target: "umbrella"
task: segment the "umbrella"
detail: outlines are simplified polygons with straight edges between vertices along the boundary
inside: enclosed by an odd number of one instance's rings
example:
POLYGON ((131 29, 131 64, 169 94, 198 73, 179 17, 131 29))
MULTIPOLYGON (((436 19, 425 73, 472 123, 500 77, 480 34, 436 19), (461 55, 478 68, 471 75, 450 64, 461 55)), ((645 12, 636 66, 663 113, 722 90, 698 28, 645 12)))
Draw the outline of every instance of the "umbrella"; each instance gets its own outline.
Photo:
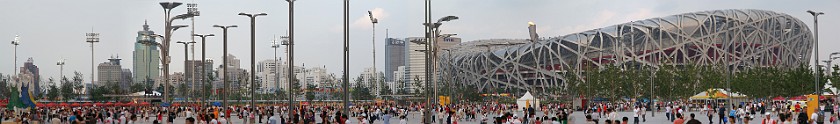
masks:
POLYGON ((147 102, 143 102, 139 105, 144 106, 148 106, 151 104, 147 102))
POLYGON ((114 106, 114 103, 110 102, 108 102, 103 105, 105 106, 114 106))
POLYGON ((60 103, 59 106, 67 107, 71 106, 69 104, 65 103, 60 103))
POLYGON ((36 107, 46 107, 46 104, 36 104, 36 107))
POLYGON ((120 104, 122 106, 130 106, 133 104, 131 102, 128 102, 120 104))
POLYGON ((796 97, 792 97, 788 100, 797 101, 804 101, 808 98, 805 96, 794 96, 796 97))
POLYGON ((781 96, 778 96, 771 99, 774 101, 784 101, 785 99, 785 98, 781 96))
POLYGON ((101 103, 95 103, 94 105, 98 107, 104 106, 104 104, 100 102, 101 103))
POLYGON ((59 106, 55 103, 49 103, 45 106, 50 107, 56 107, 59 106))
POLYGON ((8 103, 0 103, 0 107, 5 107, 7 104, 8 103))
POLYGON ((181 103, 176 103, 172 104, 172 106, 176 106, 176 107, 181 105, 179 104, 181 103))
POLYGON ((168 107, 172 104, 168 103, 164 103, 160 104, 162 107, 168 107))
POLYGON ((77 107, 82 106, 78 103, 73 103, 69 106, 73 107, 77 107))
POLYGON ((82 106, 93 106, 93 104, 89 102, 85 103, 83 103, 82 106))
POLYGON ((219 102, 215 102, 214 101, 213 106, 217 106, 217 107, 221 106, 221 103, 219 102))

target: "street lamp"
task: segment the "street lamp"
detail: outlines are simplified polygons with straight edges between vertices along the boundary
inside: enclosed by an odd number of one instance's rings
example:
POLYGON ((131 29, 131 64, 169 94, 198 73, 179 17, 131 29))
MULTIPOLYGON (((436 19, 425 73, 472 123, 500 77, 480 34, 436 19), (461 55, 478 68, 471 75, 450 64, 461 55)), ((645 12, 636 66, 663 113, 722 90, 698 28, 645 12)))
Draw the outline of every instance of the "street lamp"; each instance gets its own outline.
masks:
MULTIPOLYGON (((289 91, 289 111, 294 110, 294 108, 293 101, 294 103, 293 93, 291 92, 294 74, 294 44, 294 2, 297 0, 286 0, 289 4, 289 29, 290 33, 289 34, 289 43, 288 47, 289 55, 288 62, 289 60, 289 73, 288 77, 289 87, 287 88, 289 91)), ((293 117, 293 113, 289 112, 289 117, 293 117)))
MULTIPOLYGON (((436 50, 438 45, 436 41, 439 36, 437 35, 440 33, 439 28, 442 24, 442 22, 456 20, 460 18, 456 16, 446 16, 441 18, 435 23, 430 23, 430 20, 427 20, 427 23, 423 23, 424 26, 432 32, 427 32, 426 39, 427 37, 429 43, 425 44, 428 50, 432 51, 425 54, 428 56, 427 59, 432 58, 437 58, 437 50, 436 50)), ((432 77, 432 83, 434 83, 434 88, 433 92, 434 100, 437 101, 437 92, 438 88, 437 77, 436 78, 437 73, 434 73, 435 76, 432 76, 432 71, 436 71, 437 67, 436 60, 431 60, 427 62, 426 69, 426 81, 428 82, 430 77, 431 79, 432 77), (433 68, 429 68, 429 64, 434 64, 433 68)))
POLYGON ((13 73, 18 73, 16 69, 18 68, 17 65, 17 51, 16 53, 18 45, 20 45, 20 40, 19 35, 15 35, 15 37, 13 41, 11 41, 11 44, 14 45, 14 68, 13 66, 14 71, 11 73, 15 74, 13 73))
POLYGON ((349 33, 349 0, 344 0, 344 21, 343 19, 344 27, 344 34, 343 62, 343 74, 342 78, 343 106, 343 110, 344 114, 349 114, 349 95, 348 91, 349 83, 349 33))
MULTIPOLYGON (((189 61, 188 56, 189 56, 188 49, 190 44, 193 44, 197 42, 191 41, 178 41, 175 43, 179 43, 184 45, 184 75, 185 73, 186 74, 189 69, 188 66, 189 61)), ((192 90, 193 92, 194 88, 194 81, 192 85, 193 87, 193 88, 190 88, 191 92, 192 90)), ((186 83, 189 81, 185 81, 181 83, 186 83)), ((185 94, 181 94, 183 98, 184 95, 185 94)), ((188 80, 186 77, 184 80, 188 80)))
MULTIPOLYGON (((207 93, 204 88, 207 84, 204 83, 208 81, 207 77, 206 68, 206 37, 211 37, 216 35, 212 34, 193 34, 194 37, 197 37, 196 36, 201 38, 202 48, 201 47, 202 52, 201 59, 202 57, 201 66, 201 73, 199 77, 201 77, 200 82, 201 80, 202 85, 201 90, 202 91, 205 93, 207 93)), ((205 94, 204 99, 207 100, 209 95, 210 94, 205 94)))
POLYGON ((811 14, 814 18, 814 58, 815 70, 813 71, 816 71, 815 75, 815 87, 816 93, 818 97, 821 96, 822 92, 822 89, 820 89, 819 80, 820 75, 819 72, 819 67, 817 67, 817 66, 819 62, 819 50, 818 27, 818 16, 825 14, 822 12, 817 12, 810 10, 809 10, 805 12, 807 12, 811 14))
POLYGON ((172 9, 173 9, 182 4, 183 3, 177 2, 160 2, 159 4, 163 7, 165 16, 165 31, 163 36, 164 40, 161 45, 162 51, 161 49, 162 54, 161 59, 163 67, 164 79, 165 84, 164 89, 164 102, 167 103, 169 102, 169 88, 168 90, 169 84, 169 63, 171 62, 169 54, 170 43, 171 39, 172 32, 179 28, 188 27, 185 25, 172 26, 172 21, 179 19, 183 19, 190 18, 197 16, 193 13, 188 13, 175 16, 170 18, 171 13, 172 9))
MULTIPOLYGON (((255 67, 255 18, 259 16, 266 16, 267 14, 265 13, 253 14, 239 13, 238 15, 249 17, 251 22, 251 71, 252 69, 251 76, 250 81, 249 81, 251 85, 251 107, 255 107, 255 92, 256 90, 255 85, 256 87, 255 82, 256 78, 254 70, 256 70, 255 67)), ((251 109, 252 113, 255 109, 251 109)))
MULTIPOLYGON (((227 57, 227 53, 228 55, 227 48, 227 33, 229 28, 234 28, 239 26, 235 25, 223 26, 217 25, 213 25, 213 27, 221 28, 223 32, 223 55, 222 66, 223 82, 223 110, 227 110, 228 90, 228 72, 227 74, 228 69, 227 62, 228 64, 227 57)), ((225 117, 230 117, 229 115, 225 117)))
POLYGON ((63 80, 60 78, 63 78, 63 67, 65 64, 66 59, 63 59, 63 58, 59 60, 56 65, 60 66, 60 75, 59 80, 63 80))
MULTIPOLYGON (((271 47, 274 48, 274 59, 275 57, 274 63, 274 67, 275 85, 275 90, 280 90, 279 85, 279 79, 278 66, 279 68, 278 60, 279 62, 277 55, 277 50, 280 46, 280 44, 275 37, 273 41, 271 43, 271 47)), ((282 37, 280 38, 284 38, 286 37, 282 37)), ((276 96, 275 98, 277 98, 276 96)))
POLYGON ((90 43, 91 51, 91 84, 93 84, 94 78, 94 43, 98 43, 99 41, 99 33, 86 33, 87 39, 86 37, 86 42, 90 43))
POLYGON ((378 76, 376 69, 376 65, 375 48, 375 26, 378 22, 378 19, 373 16, 371 11, 368 11, 370 20, 371 20, 372 26, 372 51, 373 65, 372 65, 374 76, 372 76, 372 85, 375 86, 374 90, 376 94, 380 93, 378 91, 379 87, 380 87, 378 82, 376 81, 378 77, 375 76, 378 76))

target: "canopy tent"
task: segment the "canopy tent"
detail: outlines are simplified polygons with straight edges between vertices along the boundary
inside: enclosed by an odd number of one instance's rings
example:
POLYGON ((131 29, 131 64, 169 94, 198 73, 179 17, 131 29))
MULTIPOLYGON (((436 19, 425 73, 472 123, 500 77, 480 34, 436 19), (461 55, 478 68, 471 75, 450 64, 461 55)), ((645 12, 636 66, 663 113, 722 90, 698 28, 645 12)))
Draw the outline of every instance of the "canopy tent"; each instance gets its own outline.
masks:
POLYGON ((518 106, 517 110, 523 110, 523 108, 532 107, 536 109, 537 110, 539 110, 539 104, 540 100, 535 98, 536 97, 532 96, 530 92, 526 92, 523 96, 518 99, 517 100, 516 102, 518 106))
POLYGON ((771 99, 774 101, 785 101, 786 99, 787 98, 780 96, 778 96, 771 99))
POLYGON ((747 96, 742 94, 733 92, 731 93, 730 92, 723 89, 708 89, 708 90, 701 92, 695 95, 690 97, 689 99, 694 100, 702 100, 719 99, 738 98, 746 98, 747 96), (731 94, 731 98, 730 95, 731 94))
POLYGON ((825 84, 823 87, 824 87, 824 89, 822 95, 827 95, 831 96, 836 95, 839 91, 840 93, 840 91, 836 90, 838 89, 836 88, 831 85, 832 83, 833 82, 829 79, 825 84))
POLYGON ((129 94, 129 96, 161 96, 161 93, 156 91, 152 91, 152 93, 145 93, 145 91, 139 91, 141 92, 137 92, 129 94))

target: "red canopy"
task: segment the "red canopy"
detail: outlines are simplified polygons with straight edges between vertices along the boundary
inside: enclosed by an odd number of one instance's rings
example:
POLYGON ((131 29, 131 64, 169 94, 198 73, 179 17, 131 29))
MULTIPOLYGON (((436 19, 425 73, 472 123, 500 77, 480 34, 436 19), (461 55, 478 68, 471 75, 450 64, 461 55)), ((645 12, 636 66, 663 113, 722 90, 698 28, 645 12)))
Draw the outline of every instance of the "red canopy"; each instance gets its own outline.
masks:
POLYGON ((147 102, 143 102, 139 104, 142 106, 148 106, 151 104, 147 102))
POLYGON ((792 97, 788 100, 797 101, 804 101, 808 98, 805 96, 794 96, 796 97, 792 97))
POLYGON ((108 102, 103 105, 105 106, 114 106, 114 103, 110 102, 108 102))
POLYGON ((36 104, 36 107, 46 107, 46 104, 36 104))
POLYGON ((61 103, 58 105, 65 107, 69 107, 69 104, 65 103, 61 103))
POLYGON ((778 96, 771 99, 774 101, 784 101, 785 99, 785 98, 781 96, 778 96))
POLYGON ((8 103, 4 103, 0 102, 0 107, 5 107, 7 104, 8 103))
POLYGON ((77 107, 81 106, 81 104, 77 103, 73 103, 69 106, 73 107, 77 107))
POLYGON ((174 107, 180 106, 180 103, 173 103, 172 106, 176 106, 174 107))
POLYGON ((50 107, 56 107, 59 106, 55 103, 49 103, 45 106, 50 107))
POLYGON ((105 105, 102 103, 95 103, 94 105, 98 107, 101 107, 105 105))
POLYGON ((93 104, 89 102, 85 103, 83 103, 82 106, 93 106, 93 104))
POLYGON ((130 102, 125 102, 127 103, 122 103, 121 106, 130 106, 133 104, 130 102))

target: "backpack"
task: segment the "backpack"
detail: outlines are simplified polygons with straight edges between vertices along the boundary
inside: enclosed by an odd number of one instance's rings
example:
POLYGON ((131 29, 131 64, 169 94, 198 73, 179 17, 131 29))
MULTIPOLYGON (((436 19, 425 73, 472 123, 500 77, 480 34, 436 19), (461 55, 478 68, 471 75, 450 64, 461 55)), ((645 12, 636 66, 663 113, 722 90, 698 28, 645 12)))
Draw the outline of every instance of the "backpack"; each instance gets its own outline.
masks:
POLYGON ((825 119, 824 113, 820 112, 818 112, 818 114, 816 122, 824 122, 824 117, 825 119))

